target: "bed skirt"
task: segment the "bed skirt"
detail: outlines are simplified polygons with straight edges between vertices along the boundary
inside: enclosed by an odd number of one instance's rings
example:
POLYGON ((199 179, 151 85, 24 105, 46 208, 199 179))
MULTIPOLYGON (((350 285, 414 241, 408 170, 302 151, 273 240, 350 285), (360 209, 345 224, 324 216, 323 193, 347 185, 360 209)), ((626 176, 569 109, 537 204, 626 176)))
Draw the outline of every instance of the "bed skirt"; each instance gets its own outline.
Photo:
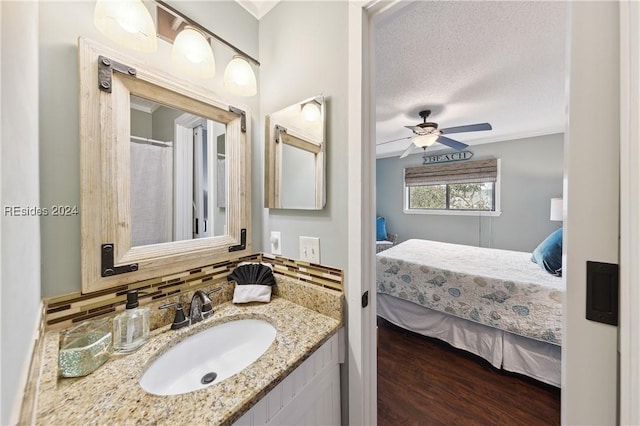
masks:
POLYGON ((377 293, 377 315, 398 326, 425 336, 437 338, 446 342, 457 348, 465 350, 483 358, 495 367, 525 375, 560 388, 561 378, 561 346, 527 338, 430 309, 405 300, 384 294, 377 293))

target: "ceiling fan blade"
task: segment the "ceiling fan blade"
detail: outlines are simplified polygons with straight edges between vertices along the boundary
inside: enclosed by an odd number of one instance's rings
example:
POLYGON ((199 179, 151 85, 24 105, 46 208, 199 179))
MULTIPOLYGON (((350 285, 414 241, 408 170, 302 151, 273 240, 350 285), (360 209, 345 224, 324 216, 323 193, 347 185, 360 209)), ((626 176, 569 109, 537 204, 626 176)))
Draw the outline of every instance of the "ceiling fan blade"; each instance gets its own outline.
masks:
POLYGON ((410 154, 416 146, 412 141, 405 151, 401 154, 399 158, 404 158, 410 154))
POLYGON ((447 134, 456 133, 469 132, 489 130, 492 130, 492 126, 488 123, 481 123, 477 124, 469 125, 462 126, 452 127, 444 129, 441 129, 441 134, 447 134))
POLYGON ((400 139, 395 139, 387 141, 377 144, 375 145, 378 146, 383 145, 388 143, 395 142, 402 140, 408 139, 412 137, 413 136, 406 136, 408 137, 398 138, 400 139))
POLYGON ((439 136, 436 142, 438 142, 442 144, 457 150, 462 150, 468 147, 468 145, 464 143, 443 136, 439 136))

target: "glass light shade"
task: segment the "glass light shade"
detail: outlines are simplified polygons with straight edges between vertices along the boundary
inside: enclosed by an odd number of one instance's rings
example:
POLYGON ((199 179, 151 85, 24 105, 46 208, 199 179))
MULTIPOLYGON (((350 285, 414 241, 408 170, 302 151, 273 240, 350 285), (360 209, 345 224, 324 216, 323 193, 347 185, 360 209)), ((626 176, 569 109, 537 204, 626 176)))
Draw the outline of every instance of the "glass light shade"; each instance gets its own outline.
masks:
POLYGON ((319 105, 314 101, 310 101, 312 102, 308 102, 302 106, 301 113, 305 120, 309 122, 315 122, 319 120, 321 113, 319 105))
POLYGON ((427 135, 422 135, 412 138, 412 141, 416 146, 424 148, 431 146, 438 139, 439 135, 437 134, 425 134, 427 135))
POLYGON ((550 221, 563 221, 563 198, 552 198, 550 205, 550 221))
POLYGON ((157 46, 157 41, 155 25, 151 16, 141 0, 97 0, 94 12, 94 24, 98 30, 110 39, 121 45, 136 50, 146 52, 152 52, 156 50, 157 46))
POLYGON ((172 49, 171 58, 174 63, 184 71, 196 77, 203 78, 209 78, 215 76, 215 61, 210 43, 200 31, 190 26, 186 26, 177 36, 174 41, 172 49))
POLYGON ((234 56, 225 69, 224 78, 224 86, 232 93, 241 96, 254 96, 257 92, 257 86, 255 74, 249 63, 243 58, 239 56, 234 56))

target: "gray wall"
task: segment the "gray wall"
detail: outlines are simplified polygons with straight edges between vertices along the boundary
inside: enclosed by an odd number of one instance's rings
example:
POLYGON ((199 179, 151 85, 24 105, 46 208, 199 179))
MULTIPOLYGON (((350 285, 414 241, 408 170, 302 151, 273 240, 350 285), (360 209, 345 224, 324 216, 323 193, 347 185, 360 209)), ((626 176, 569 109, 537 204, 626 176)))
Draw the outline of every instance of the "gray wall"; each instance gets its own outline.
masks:
MULTIPOLYGON (((230 104, 247 108, 251 116, 253 152, 258 151, 254 146, 260 142, 258 120, 258 97, 246 98, 233 97, 224 89, 222 76, 226 65, 234 54, 231 50, 216 44, 214 50, 217 65, 216 76, 212 79, 194 79, 180 72, 170 62, 170 44, 159 40, 157 53, 139 53, 116 45, 97 31, 93 24, 94 1, 53 2, 40 2, 39 40, 40 46, 40 146, 41 154, 40 169, 41 205, 58 204, 80 206, 78 90, 77 38, 83 36, 145 61, 145 63, 215 92, 230 104)), ((80 216, 54 219, 42 219, 42 296, 46 297, 79 291, 81 287, 80 268, 80 216)), ((258 57, 258 21, 234 1, 199 2, 195 1, 174 1, 169 3, 198 22, 254 57, 258 57)), ((258 236, 254 249, 260 250, 261 220, 261 209, 253 209, 253 234, 258 236)), ((259 79, 259 70, 254 68, 259 79)))
POLYGON ((550 135, 481 145, 470 148, 474 155, 473 160, 493 157, 501 159, 501 205, 502 215, 495 217, 464 216, 425 214, 403 214, 403 168, 422 164, 422 155, 412 155, 403 159, 394 158, 380 159, 376 162, 376 200, 377 215, 387 218, 387 232, 398 233, 398 242, 413 238, 426 239, 461 244, 531 252, 548 234, 560 226, 561 222, 549 221, 550 198, 562 196, 563 162, 563 134, 550 135))
POLYGON ((174 123, 177 118, 181 116, 185 112, 174 108, 163 106, 161 106, 155 110, 152 115, 152 138, 161 141, 170 141, 175 142, 174 138, 175 136, 174 123))
MULTIPOLYGON (((276 209, 263 209, 263 250, 268 252, 270 231, 281 231, 282 255, 293 258, 299 258, 299 236, 320 237, 320 263, 341 268, 347 268, 347 249, 348 203, 347 184, 348 159, 347 152, 348 122, 347 76, 348 62, 347 44, 348 34, 348 2, 299 2, 283 1, 272 10, 260 21, 260 58, 262 62, 260 86, 261 117, 273 113, 310 97, 322 94, 326 96, 326 188, 327 200, 325 208, 319 211, 276 209)), ((348 425, 348 364, 344 364, 341 374, 342 423, 348 425)), ((262 174, 264 169, 264 148, 259 163, 254 163, 255 170, 262 174)), ((253 187, 254 193, 263 194, 264 182, 262 178, 260 184, 253 187)), ((265 204, 261 194, 258 200, 254 197, 254 208, 258 209, 265 204)), ((264 119, 261 123, 261 136, 264 141, 264 119)))
MULTIPOLYGON (((1 105, 1 204, 4 210, 4 206, 44 207, 39 198, 38 165, 39 150, 38 141, 38 2, 10 2, 4 1, 0 3, 1 76, 0 85, 2 94, 1 105)), ((19 217, 7 215, 4 211, 0 223, 1 246, 0 251, 0 346, 2 350, 0 354, 1 385, 0 392, 0 425, 15 424, 31 357, 31 351, 40 314, 40 217, 33 215, 19 217)), ((55 224, 62 219, 51 219, 55 224)))
POLYGON ((153 118, 151 113, 141 111, 132 109, 131 112, 131 135, 133 136, 149 138, 153 138, 153 118))
MULTIPOLYGON (((348 166, 347 147, 347 128, 348 122, 347 99, 347 52, 348 2, 294 2, 286 1, 280 3, 260 21, 261 95, 261 115, 271 114, 293 104, 316 95, 325 94, 327 103, 327 169, 327 203, 322 211, 309 211, 282 209, 264 209, 263 241, 269 242, 270 231, 281 231, 283 256, 299 259, 299 236, 320 237, 321 263, 342 268, 347 267, 347 170, 348 166)), ((259 165, 254 163, 255 170, 263 173, 265 160, 261 157, 259 165)), ((257 202, 254 197, 254 207, 259 208, 265 204, 262 196, 257 202)), ((264 185, 261 181, 260 186, 254 186, 253 191, 263 193, 264 185)), ((264 141, 264 120, 260 132, 264 141)), ((267 252, 269 246, 265 243, 263 249, 267 252)))

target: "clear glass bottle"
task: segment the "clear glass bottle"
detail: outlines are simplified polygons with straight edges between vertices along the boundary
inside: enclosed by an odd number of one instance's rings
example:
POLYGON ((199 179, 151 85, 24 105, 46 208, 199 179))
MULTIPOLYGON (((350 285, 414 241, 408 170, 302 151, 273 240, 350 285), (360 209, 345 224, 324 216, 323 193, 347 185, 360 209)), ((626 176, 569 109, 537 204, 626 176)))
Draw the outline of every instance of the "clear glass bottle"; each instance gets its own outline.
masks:
POLYGON ((132 290, 127 293, 127 299, 126 310, 114 318, 113 323, 114 335, 113 337, 114 351, 120 353, 129 353, 135 351, 140 347, 148 340, 150 323, 149 319, 150 315, 150 310, 146 307, 139 307, 137 290, 132 290))

